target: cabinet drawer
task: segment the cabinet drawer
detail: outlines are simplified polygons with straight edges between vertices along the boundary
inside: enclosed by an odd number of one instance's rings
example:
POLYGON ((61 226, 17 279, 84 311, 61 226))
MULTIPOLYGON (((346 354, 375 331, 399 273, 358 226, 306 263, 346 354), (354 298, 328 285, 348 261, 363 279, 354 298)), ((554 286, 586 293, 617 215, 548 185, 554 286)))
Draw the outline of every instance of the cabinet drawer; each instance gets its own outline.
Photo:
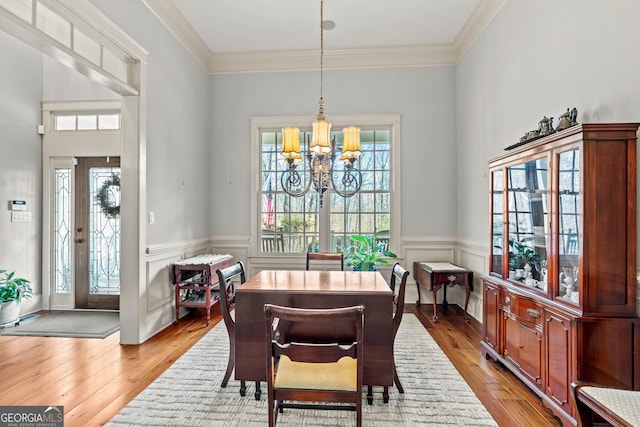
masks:
POLYGON ((519 321, 534 324, 541 324, 542 308, 533 300, 509 293, 505 293, 503 297, 503 305, 504 309, 512 314, 519 321))

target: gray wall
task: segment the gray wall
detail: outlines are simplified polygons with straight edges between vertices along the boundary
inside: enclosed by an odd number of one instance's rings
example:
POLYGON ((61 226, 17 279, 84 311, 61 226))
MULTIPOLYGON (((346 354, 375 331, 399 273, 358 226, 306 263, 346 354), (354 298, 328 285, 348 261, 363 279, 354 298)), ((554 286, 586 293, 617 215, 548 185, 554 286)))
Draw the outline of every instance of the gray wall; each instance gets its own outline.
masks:
POLYGON ((458 236, 463 240, 479 242, 488 247, 489 215, 488 198, 487 159, 502 152, 503 148, 516 142, 528 130, 536 129, 538 121, 545 115, 557 118, 568 107, 578 107, 578 122, 640 122, 640 86, 638 80, 640 28, 630 17, 640 16, 640 2, 633 0, 618 0, 610 4, 595 0, 567 0, 560 2, 553 0, 509 0, 491 24, 456 68, 456 104, 458 157, 461 162, 458 172, 458 236))
POLYGON ((90 0, 94 5, 107 15, 131 37, 149 52, 147 122, 147 210, 155 212, 155 224, 147 226, 147 245, 179 241, 196 238, 205 238, 209 236, 209 179, 211 167, 208 162, 210 134, 210 77, 202 67, 165 28, 141 1, 121 0, 90 0))
MULTIPOLYGON (((323 92, 329 122, 332 114, 401 113, 402 199, 402 236, 456 236, 455 209, 456 176, 455 139, 455 69, 451 67, 341 71, 325 71, 323 92), (438 201, 438 208, 434 209, 434 201, 438 201)), ((211 150, 211 234, 215 236, 249 236, 251 223, 250 206, 250 177, 251 163, 250 116, 308 115, 310 125, 318 108, 319 88, 319 72, 287 73, 224 75, 212 76, 211 150)))
MULTIPOLYGON (((0 269, 15 271, 18 276, 26 278, 32 282, 35 293, 40 293, 41 285, 41 205, 42 171, 41 160, 42 150, 41 137, 37 133, 37 125, 41 123, 42 75, 42 54, 0 31, 0 50, 4 58, 0 63, 0 239, 0 269), (8 207, 8 200, 18 199, 27 201, 27 210, 32 213, 32 221, 11 223, 11 214, 8 207)), ((39 303, 37 295, 32 301, 25 301, 23 311, 39 303)))

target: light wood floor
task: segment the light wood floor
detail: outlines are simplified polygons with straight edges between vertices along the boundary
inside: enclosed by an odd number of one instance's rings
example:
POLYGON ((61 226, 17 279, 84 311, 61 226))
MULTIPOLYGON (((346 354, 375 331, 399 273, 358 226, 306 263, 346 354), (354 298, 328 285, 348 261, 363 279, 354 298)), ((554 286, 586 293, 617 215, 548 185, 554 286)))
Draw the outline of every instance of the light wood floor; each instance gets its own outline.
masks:
MULTIPOLYGON (((49 338, 0 336, 0 405, 64 405, 66 427, 102 426, 195 343, 220 320, 220 312, 214 313, 210 328, 205 328, 204 313, 195 312, 175 325, 169 327, 148 341, 138 346, 120 345, 118 332, 105 339, 49 338)), ((502 366, 484 359, 479 352, 481 329, 479 322, 465 323, 460 308, 450 306, 445 310, 438 310, 440 322, 431 323, 432 308, 423 304, 418 310, 411 304, 405 311, 415 312, 427 330, 435 339, 500 426, 560 426, 559 422, 521 382, 502 366)))

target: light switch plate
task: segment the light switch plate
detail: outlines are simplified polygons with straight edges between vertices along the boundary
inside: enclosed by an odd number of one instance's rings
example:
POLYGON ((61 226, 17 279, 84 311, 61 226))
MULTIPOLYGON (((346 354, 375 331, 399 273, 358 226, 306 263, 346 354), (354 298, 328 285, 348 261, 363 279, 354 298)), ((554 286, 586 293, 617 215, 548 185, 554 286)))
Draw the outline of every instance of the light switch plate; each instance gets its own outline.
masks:
POLYGON ((11 214, 11 222, 31 222, 32 220, 32 214, 31 212, 23 211, 12 211, 11 214))

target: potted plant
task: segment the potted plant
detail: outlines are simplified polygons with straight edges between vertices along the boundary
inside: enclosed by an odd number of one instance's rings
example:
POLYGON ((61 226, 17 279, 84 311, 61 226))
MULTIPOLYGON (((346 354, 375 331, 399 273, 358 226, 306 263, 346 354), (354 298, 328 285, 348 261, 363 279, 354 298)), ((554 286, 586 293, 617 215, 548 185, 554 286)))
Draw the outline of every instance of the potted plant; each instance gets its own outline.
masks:
POLYGON ((386 258, 397 258, 396 254, 385 249, 388 243, 387 241, 377 241, 376 236, 372 235, 352 235, 351 238, 354 243, 343 248, 344 257, 347 267, 351 267, 355 271, 376 271, 378 267, 389 264, 386 258))
POLYGON ((29 299, 32 295, 32 289, 27 279, 16 277, 14 272, 10 272, 6 270, 0 270, 0 324, 11 323, 19 324, 20 305, 22 298, 29 299))
POLYGON ((540 279, 539 267, 535 264, 545 258, 539 254, 530 246, 525 243, 533 240, 533 238, 525 238, 520 241, 510 240, 510 244, 511 248, 509 258, 510 269, 514 270, 523 269, 527 269, 527 265, 532 272, 533 278, 537 280, 540 279))

